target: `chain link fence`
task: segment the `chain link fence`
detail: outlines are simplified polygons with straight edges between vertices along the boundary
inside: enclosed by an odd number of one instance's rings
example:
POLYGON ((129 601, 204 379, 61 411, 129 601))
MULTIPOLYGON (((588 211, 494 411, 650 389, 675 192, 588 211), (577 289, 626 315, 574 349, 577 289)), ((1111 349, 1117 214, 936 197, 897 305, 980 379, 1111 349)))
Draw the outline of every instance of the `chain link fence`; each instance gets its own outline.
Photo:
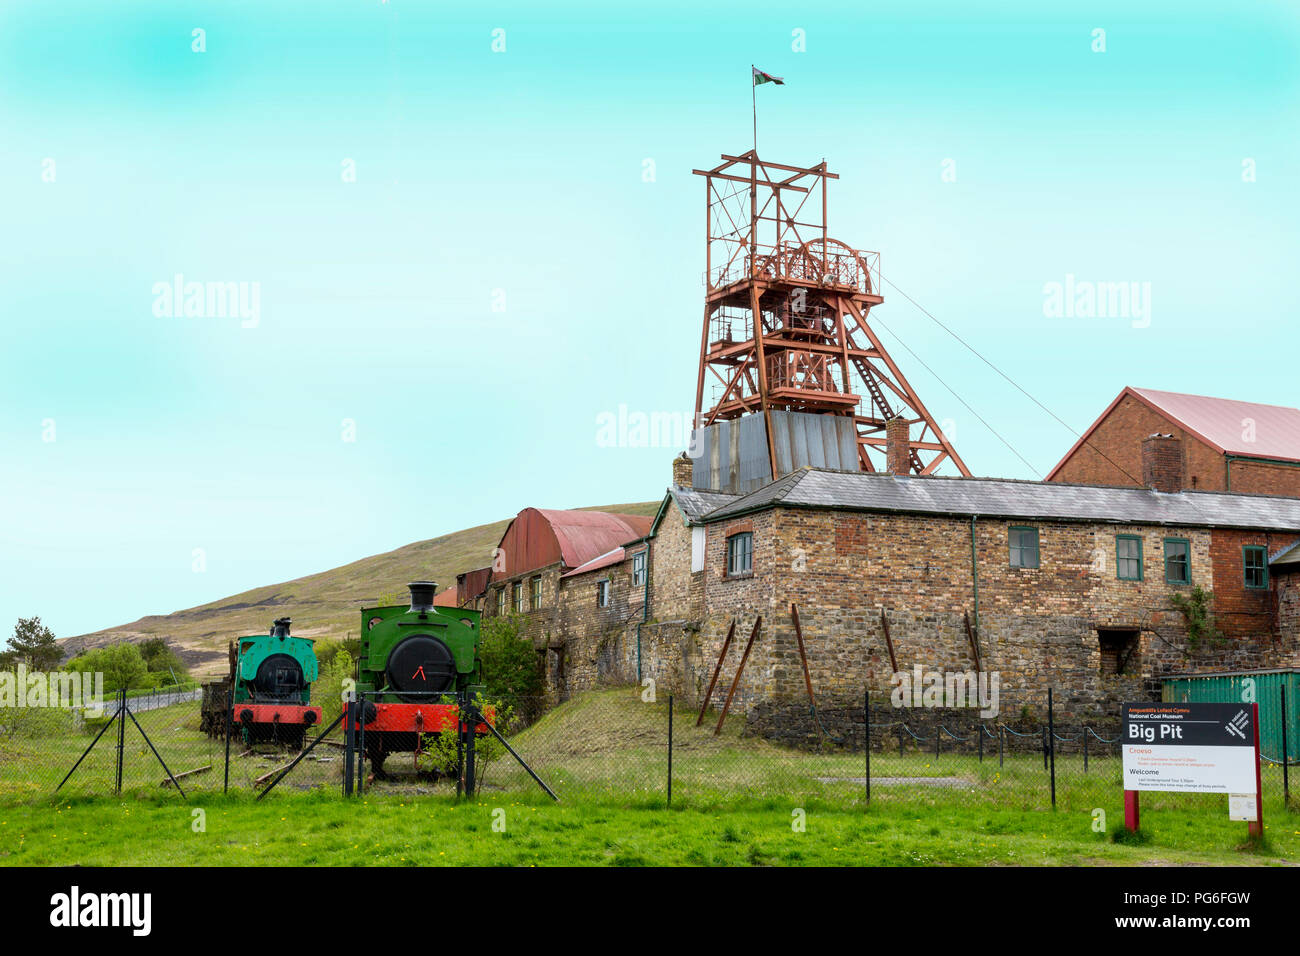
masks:
MULTIPOLYGON (((565 802, 614 802, 625 805, 719 807, 746 804, 853 807, 884 804, 1041 810, 1056 807, 1079 810, 1116 806, 1122 797, 1119 719, 1084 721, 1004 703, 1001 717, 982 718, 970 708, 894 708, 887 700, 789 707, 778 717, 757 708, 720 718, 716 709, 699 712, 673 698, 627 687, 587 691, 559 704, 538 698, 511 701, 494 721, 505 742, 484 731, 475 737, 475 784, 480 796, 514 800, 548 800, 538 779, 565 802)), ((240 708, 213 710, 200 694, 182 689, 108 700, 98 713, 74 708, 0 707, 0 801, 48 800, 52 796, 183 794, 219 791, 262 793, 273 783, 279 793, 321 788, 337 793, 347 792, 347 741, 339 703, 322 702, 322 718, 311 726, 241 722, 240 708)), ((375 762, 375 737, 354 739, 353 792, 457 796, 459 785, 456 731, 430 725, 424 733, 389 738, 382 764, 375 762)), ((1261 779, 1266 806, 1287 802, 1294 758, 1262 750, 1261 779)), ((1143 808, 1205 808, 1206 794, 1143 793, 1143 808)))

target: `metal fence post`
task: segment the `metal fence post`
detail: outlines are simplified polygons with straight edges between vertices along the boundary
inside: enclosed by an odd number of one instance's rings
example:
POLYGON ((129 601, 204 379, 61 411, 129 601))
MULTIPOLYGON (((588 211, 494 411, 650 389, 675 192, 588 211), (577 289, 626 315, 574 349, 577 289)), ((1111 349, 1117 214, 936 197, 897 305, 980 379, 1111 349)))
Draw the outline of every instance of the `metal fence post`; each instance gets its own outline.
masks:
POLYGON ((1282 760, 1284 791, 1284 803, 1289 806, 1289 790, 1288 723, 1289 719, 1287 709, 1286 690, 1285 683, 1280 687, 1281 701, 1281 726, 1282 760))
POLYGON ((667 766, 667 806, 671 807, 672 791, 673 736, 673 719, 674 697, 671 693, 668 698, 668 743, 667 766))
POLYGON ((230 761, 230 741, 232 729, 233 697, 234 686, 232 681, 228 684, 227 706, 225 728, 225 742, 223 789, 223 794, 228 793, 230 761))
POLYGON ((124 687, 120 690, 119 703, 119 716, 118 739, 116 767, 116 793, 119 797, 122 791, 123 775, 124 749, 126 710, 126 688, 124 687))
POLYGON ((343 783, 343 796, 348 797, 352 796, 353 788, 354 755, 355 747, 354 718, 354 699, 346 699, 344 703, 344 745, 345 753, 343 783))
POLYGON ((865 762, 865 798, 868 805, 870 801, 870 761, 871 735, 869 690, 864 690, 864 740, 865 762))
POLYGON ((1049 686, 1048 693, 1048 740, 1050 756, 1050 770, 1051 802, 1054 809, 1056 805, 1055 757, 1054 711, 1053 704, 1053 689, 1049 686))

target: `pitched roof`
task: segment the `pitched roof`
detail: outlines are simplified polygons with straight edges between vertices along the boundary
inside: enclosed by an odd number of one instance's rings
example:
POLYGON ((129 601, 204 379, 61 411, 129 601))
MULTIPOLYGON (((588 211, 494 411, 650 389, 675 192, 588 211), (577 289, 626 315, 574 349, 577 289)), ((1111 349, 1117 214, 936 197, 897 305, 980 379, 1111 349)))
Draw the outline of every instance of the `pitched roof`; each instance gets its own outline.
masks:
POLYGON ((1130 395, 1177 424, 1221 454, 1300 462, 1300 409, 1296 408, 1131 387, 1125 388, 1046 477, 1050 480, 1086 441, 1123 398, 1130 395))
POLYGON ((458 607, 457 592, 457 587, 453 585, 441 590, 434 596, 434 607, 458 607))
POLYGON ((1295 568, 1300 570, 1300 542, 1297 542, 1272 558, 1269 563, 1271 567, 1284 568, 1288 570, 1295 568))
POLYGON ((1268 496, 1186 491, 1171 495, 1140 488, 1090 486, 984 478, 897 476, 874 473, 830 471, 806 467, 707 514, 706 523, 774 506, 847 510, 1179 526, 1267 529, 1300 533, 1300 499, 1268 496))
POLYGON ((598 570, 616 565, 624 561, 626 557, 626 550, 622 547, 618 547, 587 562, 582 565, 564 573, 561 577, 565 578, 598 570))

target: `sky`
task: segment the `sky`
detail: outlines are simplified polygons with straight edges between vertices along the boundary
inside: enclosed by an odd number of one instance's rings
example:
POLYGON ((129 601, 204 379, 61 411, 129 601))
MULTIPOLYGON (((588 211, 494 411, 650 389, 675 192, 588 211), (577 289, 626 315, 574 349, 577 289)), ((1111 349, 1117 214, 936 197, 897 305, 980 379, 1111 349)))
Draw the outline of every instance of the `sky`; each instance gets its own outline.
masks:
POLYGON ((886 345, 976 475, 1040 478, 1126 384, 1296 406, 1300 15, 1290 3, 925 3, 457 4, 406 1, 106 3, 6 1, 0 9, 0 636, 17 617, 39 615, 60 638, 177 610, 537 507, 565 508, 660 498, 679 444, 603 440, 602 415, 692 411, 703 291, 703 183, 690 172, 752 146, 750 64, 786 79, 757 89, 760 154, 777 162, 830 165, 829 233, 881 256, 886 302, 871 313, 886 345), (1140 306, 1109 317, 1051 308, 1049 289, 1069 283, 1132 283, 1140 306), (165 292, 175 284, 240 293, 241 309, 188 309, 165 292), (1052 412, 1050 416, 903 297, 904 292, 1052 412))

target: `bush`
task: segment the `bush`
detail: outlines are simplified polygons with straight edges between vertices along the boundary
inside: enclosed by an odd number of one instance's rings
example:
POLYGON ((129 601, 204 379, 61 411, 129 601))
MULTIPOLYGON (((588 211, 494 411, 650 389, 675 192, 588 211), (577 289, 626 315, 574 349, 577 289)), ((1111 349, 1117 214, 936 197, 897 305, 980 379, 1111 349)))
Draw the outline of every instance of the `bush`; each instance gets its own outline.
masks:
POLYGON ((327 662, 320 665, 318 680, 313 686, 312 703, 322 709, 322 726, 329 726, 342 712, 342 701, 344 682, 355 679, 355 664, 350 654, 340 647, 336 647, 327 662))
MULTIPOLYGON (((435 772, 441 776, 454 778, 457 773, 457 731, 453 728, 436 733, 422 735, 422 751, 417 760, 420 771, 435 772)), ((481 786, 487 778, 488 771, 506 751, 494 735, 479 736, 475 744, 477 785, 481 786)), ((475 699, 475 703, 481 711, 495 709, 494 726, 503 731, 513 722, 515 715, 513 710, 506 702, 489 700, 478 694, 475 699)))
MULTIPOLYGON (((535 710, 543 691, 543 676, 539 666, 537 654, 530 640, 522 635, 523 619, 518 613, 507 616, 490 618, 482 625, 480 647, 483 681, 487 691, 487 696, 509 710, 512 720, 515 715, 528 716, 535 710)), ((499 721, 497 727, 505 729, 499 721)))
POLYGON ((149 674, 148 667, 137 645, 125 642, 89 650, 68 662, 67 669, 85 674, 104 673, 104 692, 109 693, 125 688, 129 690, 158 686, 158 677, 149 674))

